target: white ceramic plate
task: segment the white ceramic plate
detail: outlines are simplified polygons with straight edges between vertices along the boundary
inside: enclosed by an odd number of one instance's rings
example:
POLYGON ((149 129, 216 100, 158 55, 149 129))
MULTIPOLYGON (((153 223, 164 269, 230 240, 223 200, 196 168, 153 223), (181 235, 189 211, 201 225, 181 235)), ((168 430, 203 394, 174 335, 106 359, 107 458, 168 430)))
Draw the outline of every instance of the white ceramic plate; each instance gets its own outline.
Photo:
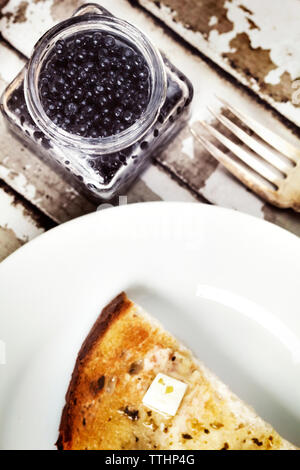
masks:
POLYGON ((164 203, 148 203, 106 210, 72 221, 41 236, 21 249, 0 265, 0 335, 3 363, 0 367, 0 449, 52 449, 57 438, 59 422, 65 395, 78 350, 102 308, 122 290, 156 317, 244 400, 251 405, 285 437, 300 446, 300 309, 299 305, 300 263, 300 242, 298 238, 268 223, 229 210, 198 204, 164 203))

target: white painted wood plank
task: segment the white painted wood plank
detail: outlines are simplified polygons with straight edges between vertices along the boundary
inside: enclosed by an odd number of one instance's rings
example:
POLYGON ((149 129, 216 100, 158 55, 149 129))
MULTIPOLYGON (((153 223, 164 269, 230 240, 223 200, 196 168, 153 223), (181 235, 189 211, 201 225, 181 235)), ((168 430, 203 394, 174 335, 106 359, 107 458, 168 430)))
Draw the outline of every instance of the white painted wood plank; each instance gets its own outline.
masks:
MULTIPOLYGON (((264 79, 265 85, 278 85, 283 74, 288 74, 292 82, 300 77, 300 54, 298 45, 300 40, 299 23, 300 17, 299 0, 284 0, 284 6, 282 0, 236 0, 216 2, 216 14, 219 8, 226 11, 226 21, 233 26, 227 31, 221 33, 218 29, 219 18, 213 15, 213 7, 209 6, 212 11, 209 34, 203 33, 188 27, 177 18, 178 13, 168 6, 168 0, 159 2, 152 0, 136 0, 143 6, 161 19, 181 36, 248 87, 250 87, 282 114, 300 126, 300 108, 291 102, 275 101, 266 90, 258 84, 254 77, 252 79, 234 68, 225 56, 228 52, 234 52, 234 48, 231 43, 239 34, 246 34, 253 49, 265 51, 270 57, 270 61, 274 66, 264 79)), ((0 21, 0 28, 3 32, 4 37, 27 56, 30 55, 33 45, 46 30, 63 17, 67 18, 81 2, 71 1, 62 2, 54 0, 30 0, 23 2, 16 0, 10 0, 2 10, 3 17, 0 21)), ((108 0, 95 1, 118 15, 127 18, 132 16, 128 2, 116 0, 112 2, 108 0)), ((185 8, 193 8, 195 1, 186 2, 185 8)), ((138 14, 135 10, 134 18, 139 21, 138 14)), ((204 1, 203 8, 209 8, 204 1)), ((179 3, 175 0, 171 5, 179 3)))
POLYGON ((24 242, 28 241, 34 238, 39 234, 43 233, 44 229, 38 225, 31 215, 29 211, 23 205, 20 201, 16 201, 14 197, 2 188, 0 188, 0 223, 1 227, 12 229, 18 239, 24 242))
POLYGON ((44 229, 31 214, 27 207, 12 194, 0 186, 0 262, 24 244, 44 232, 44 229))
MULTIPOLYGON (((197 124, 198 120, 209 119, 207 105, 215 106, 214 95, 219 95, 241 108, 244 112, 248 113, 288 139, 296 139, 285 126, 268 111, 249 97, 242 89, 238 89, 218 74, 203 61, 177 42, 142 11, 133 7, 125 0, 116 0, 112 2, 108 0, 98 2, 115 14, 135 24, 147 34, 172 60, 176 66, 183 70, 191 79, 195 88, 195 97, 193 111, 192 123, 197 124)), ((246 197, 247 190, 239 183, 228 186, 228 178, 218 178, 218 191, 212 195, 211 190, 206 188, 206 182, 214 173, 217 167, 200 145, 192 141, 187 128, 171 145, 162 155, 156 155, 159 163, 200 196, 208 197, 214 203, 246 212, 274 221, 287 228, 292 227, 300 234, 300 224, 299 217, 286 211, 278 215, 278 211, 268 206, 253 193, 246 197), (245 197, 239 197, 242 190, 245 197)), ((23 53, 29 55, 33 44, 50 25, 69 16, 71 12, 80 2, 66 2, 64 7, 54 0, 46 0, 42 2, 31 0, 26 15, 25 21, 17 23, 7 23, 2 19, 4 27, 3 34, 14 46, 18 46, 23 53)), ((157 197, 164 198, 164 187, 148 177, 147 186, 151 183, 157 197)), ((13 11, 13 0, 9 0, 5 11, 13 11)), ((173 199, 182 197, 182 193, 177 192, 173 199)))
POLYGON ((163 21, 167 25, 192 45, 241 82, 251 89, 283 115, 300 127, 300 111, 299 104, 291 99, 294 91, 299 88, 299 84, 292 90, 293 82, 300 77, 300 53, 298 45, 300 38, 299 23, 300 17, 299 0, 232 0, 228 1, 222 0, 216 1, 215 12, 213 2, 203 1, 196 8, 195 1, 191 0, 181 4, 181 14, 177 13, 171 6, 178 5, 178 1, 137 0, 137 2, 163 21), (205 9, 203 16, 211 10, 211 16, 205 31, 201 31, 201 25, 192 27, 184 22, 184 9, 194 9, 196 17, 201 15, 201 8, 205 9), (260 78, 250 74, 245 61, 245 68, 234 65, 231 58, 236 53, 247 54, 252 62, 257 54, 257 74, 260 78), (240 40, 241 46, 240 51, 235 48, 240 40), (227 27, 222 31, 225 20, 227 27), (215 16, 219 13, 221 17, 215 16), (264 75, 264 66, 266 71, 264 75))
POLYGON ((196 202, 197 198, 192 195, 190 191, 178 185, 178 183, 171 178, 167 173, 163 171, 157 166, 151 165, 141 176, 141 180, 146 184, 148 188, 151 188, 154 193, 159 194, 162 200, 167 201, 174 202, 178 201, 187 202, 196 202))

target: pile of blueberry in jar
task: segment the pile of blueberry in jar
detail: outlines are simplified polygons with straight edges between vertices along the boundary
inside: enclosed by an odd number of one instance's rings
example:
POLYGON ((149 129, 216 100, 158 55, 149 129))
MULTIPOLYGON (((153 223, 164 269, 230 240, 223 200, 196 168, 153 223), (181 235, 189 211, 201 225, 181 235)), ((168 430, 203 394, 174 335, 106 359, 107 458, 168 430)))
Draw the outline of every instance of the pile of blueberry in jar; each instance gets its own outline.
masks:
POLYGON ((9 128, 48 163, 79 190, 98 200, 109 200, 125 191, 143 169, 151 157, 156 157, 180 131, 187 121, 194 88, 187 77, 156 50, 146 36, 131 25, 101 10, 92 5, 88 14, 85 5, 80 14, 78 10, 74 16, 56 26, 43 36, 36 46, 28 64, 7 88, 2 97, 0 105, 9 128))
POLYGON ((149 68, 142 54, 120 37, 105 32, 87 31, 73 34, 64 40, 57 41, 41 70, 39 86, 41 103, 47 116, 59 127, 69 133, 88 138, 104 138, 119 134, 127 129, 138 121, 149 104, 151 89, 149 68))

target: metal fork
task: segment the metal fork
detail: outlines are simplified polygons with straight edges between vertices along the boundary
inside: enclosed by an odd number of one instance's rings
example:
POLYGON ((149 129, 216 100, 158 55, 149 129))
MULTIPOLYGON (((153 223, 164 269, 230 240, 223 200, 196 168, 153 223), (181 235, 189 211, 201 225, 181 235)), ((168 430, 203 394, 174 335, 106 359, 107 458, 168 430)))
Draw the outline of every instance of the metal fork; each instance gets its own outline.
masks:
POLYGON ((253 191, 273 205, 283 208, 291 208, 300 213, 300 150, 272 131, 244 114, 222 99, 218 98, 223 107, 217 112, 208 108, 217 121, 230 131, 242 143, 238 144, 211 125, 203 121, 199 122, 204 129, 228 150, 233 154, 233 156, 224 152, 203 135, 197 132, 194 128, 189 128, 192 134, 206 149, 210 154, 226 167, 226 169, 253 191), (250 135, 246 132, 230 118, 223 114, 228 111, 251 130, 256 135, 250 135))

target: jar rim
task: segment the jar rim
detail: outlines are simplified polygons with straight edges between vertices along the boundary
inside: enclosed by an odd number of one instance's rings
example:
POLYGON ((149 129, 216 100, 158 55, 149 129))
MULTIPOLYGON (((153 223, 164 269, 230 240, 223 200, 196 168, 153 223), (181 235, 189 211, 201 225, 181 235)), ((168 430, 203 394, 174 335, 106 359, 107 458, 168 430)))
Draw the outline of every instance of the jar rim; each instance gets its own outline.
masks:
POLYGON ((79 148, 92 154, 107 153, 113 153, 129 147, 142 138, 157 119, 166 97, 167 87, 167 78, 163 60, 160 53, 144 33, 126 21, 112 16, 96 14, 92 15, 74 16, 60 23, 49 30, 37 43, 26 68, 24 93, 27 106, 30 113, 36 124, 48 138, 57 140, 65 146, 79 148), (59 38, 71 36, 73 33, 87 30, 99 30, 106 31, 123 36, 128 42, 133 44, 143 55, 149 67, 151 79, 151 94, 149 102, 141 117, 130 127, 118 134, 102 138, 96 138, 84 137, 67 132, 53 122, 47 115, 42 105, 39 90, 39 75, 45 60, 59 38))

